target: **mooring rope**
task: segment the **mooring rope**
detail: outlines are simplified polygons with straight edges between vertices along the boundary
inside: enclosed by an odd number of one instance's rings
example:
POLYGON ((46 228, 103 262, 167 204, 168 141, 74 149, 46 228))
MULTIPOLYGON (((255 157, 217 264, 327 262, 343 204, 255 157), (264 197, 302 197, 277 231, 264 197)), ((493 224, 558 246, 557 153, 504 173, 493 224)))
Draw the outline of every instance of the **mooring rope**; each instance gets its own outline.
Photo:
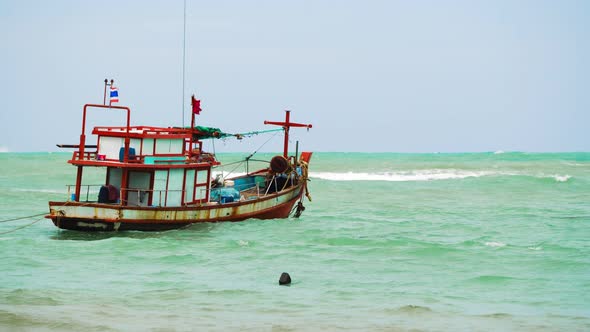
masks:
POLYGON ((29 216, 22 217, 10 219, 5 220, 1 220, 0 223, 14 221, 20 220, 27 219, 44 215, 49 214, 46 212, 42 212, 44 213, 41 213, 29 216))
MULTIPOLYGON (((28 219, 35 217, 42 216, 44 216, 30 223, 5 232, 0 232, 0 235, 3 235, 8 234, 33 225, 44 219, 46 214, 47 215, 51 213, 44 212, 42 213, 41 213, 29 216, 22 217, 3 220, 0 221, 0 223, 14 221, 28 219)), ((88 203, 84 203, 77 205, 80 206, 86 206, 92 204, 92 202, 86 202, 88 203)), ((70 205, 70 202, 65 202, 64 206, 70 205)))
POLYGON ((36 220, 31 223, 18 227, 9 231, 1 232, 0 231, 0 235, 3 235, 18 231, 18 230, 31 226, 44 219, 44 217, 43 217, 36 220))

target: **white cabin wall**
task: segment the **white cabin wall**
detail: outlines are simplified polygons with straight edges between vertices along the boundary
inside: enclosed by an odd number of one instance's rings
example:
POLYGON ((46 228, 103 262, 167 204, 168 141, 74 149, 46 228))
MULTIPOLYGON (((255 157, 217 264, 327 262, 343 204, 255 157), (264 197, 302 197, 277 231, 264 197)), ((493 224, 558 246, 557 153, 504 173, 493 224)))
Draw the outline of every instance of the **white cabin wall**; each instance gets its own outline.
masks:
POLYGON ((154 154, 153 150, 154 146, 154 139, 149 139, 147 138, 143 140, 141 155, 148 156, 150 156, 154 154))
POLYGON ((182 153, 183 149, 184 139, 158 139, 155 141, 156 147, 156 151, 155 149, 156 154, 178 154, 182 153))
POLYGON ((193 201, 194 188, 195 178, 195 171, 194 169, 192 170, 186 170, 185 183, 186 192, 185 197, 184 199, 185 203, 192 203, 193 201))
MULTIPOLYGON (((107 156, 106 159, 113 159, 118 160, 119 158, 120 149, 124 146, 124 139, 119 137, 109 137, 101 136, 99 142, 98 150, 98 154, 107 156)), ((141 139, 134 138, 130 140, 130 148, 134 148, 136 154, 140 154, 141 143, 141 139)), ((149 153, 151 154, 152 149, 149 153)))
POLYGON ((168 176, 168 170, 156 170, 154 174, 154 182, 153 193, 152 204, 156 206, 166 206, 166 195, 168 176))
MULTIPOLYGON (((142 139, 135 138, 131 138, 133 139, 130 139, 130 148, 134 148, 135 150, 136 155, 141 155, 141 150, 140 152, 142 139)), ((123 147, 124 145, 120 146, 123 147)))
POLYGON ((151 175, 149 172, 142 172, 130 171, 129 174, 129 184, 127 194, 127 200, 129 206, 148 206, 151 175))
POLYGON ((170 169, 169 174, 168 185, 167 206, 181 206, 181 196, 183 187, 184 171, 183 169, 170 169))
POLYGON ((207 170, 201 170, 197 171, 196 179, 195 194, 195 200, 203 200, 208 201, 207 192, 210 180, 209 179, 209 171, 207 170))
POLYGON ((114 159, 119 160, 119 152, 124 143, 123 139, 118 137, 107 137, 101 136, 99 140, 98 149, 98 154, 106 156, 106 159, 114 159))

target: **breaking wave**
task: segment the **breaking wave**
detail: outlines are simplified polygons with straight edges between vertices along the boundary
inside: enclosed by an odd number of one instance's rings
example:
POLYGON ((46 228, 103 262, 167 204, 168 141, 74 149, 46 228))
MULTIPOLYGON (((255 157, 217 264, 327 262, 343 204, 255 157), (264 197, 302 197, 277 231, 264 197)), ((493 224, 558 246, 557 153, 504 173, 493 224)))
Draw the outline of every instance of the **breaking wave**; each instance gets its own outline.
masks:
POLYGON ((412 171, 394 172, 372 173, 366 173, 348 172, 344 173, 326 172, 310 172, 310 178, 316 178, 335 181, 391 181, 395 182, 408 181, 428 181, 435 180, 462 179, 472 177, 479 177, 493 175, 498 173, 487 171, 470 171, 448 170, 433 170, 426 170, 412 171))
POLYGON ((492 241, 493 242, 485 242, 485 245, 489 247, 499 248, 501 247, 505 247, 506 245, 505 243, 492 241))
POLYGON ((310 178, 322 179, 332 181, 387 181, 391 182, 418 181, 449 180, 471 178, 477 178, 489 176, 518 176, 531 177, 543 179, 552 179, 558 182, 566 182, 571 179, 571 175, 541 175, 521 174, 517 172, 485 171, 474 171, 450 169, 431 169, 429 170, 399 171, 391 172, 377 172, 373 173, 363 172, 310 172, 310 178))
POLYGON ((558 182, 567 182, 571 177, 572 176, 566 175, 554 175, 553 178, 558 182))

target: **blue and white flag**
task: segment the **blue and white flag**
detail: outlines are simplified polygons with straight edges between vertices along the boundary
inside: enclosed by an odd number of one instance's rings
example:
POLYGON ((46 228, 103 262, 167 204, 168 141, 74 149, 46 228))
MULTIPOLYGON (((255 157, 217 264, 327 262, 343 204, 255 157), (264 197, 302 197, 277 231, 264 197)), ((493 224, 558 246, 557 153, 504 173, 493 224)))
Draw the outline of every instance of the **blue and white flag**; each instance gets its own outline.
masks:
POLYGON ((119 102, 118 93, 118 88, 111 86, 110 89, 110 103, 119 102))

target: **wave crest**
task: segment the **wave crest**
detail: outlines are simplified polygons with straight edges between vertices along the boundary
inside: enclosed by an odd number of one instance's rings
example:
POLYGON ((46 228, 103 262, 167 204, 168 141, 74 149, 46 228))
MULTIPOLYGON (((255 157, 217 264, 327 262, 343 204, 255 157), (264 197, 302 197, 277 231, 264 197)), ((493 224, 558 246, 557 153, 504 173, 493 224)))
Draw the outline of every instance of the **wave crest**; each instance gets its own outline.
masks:
POLYGON ((475 171, 453 170, 442 170, 435 169, 431 170, 425 170, 394 172, 370 173, 359 172, 361 173, 351 172, 342 173, 328 172, 310 172, 310 178, 316 178, 335 181, 388 181, 392 182, 413 181, 426 181, 437 180, 462 179, 472 177, 479 177, 497 174, 490 171, 475 171))
POLYGON ((493 247, 498 248, 507 246, 505 245, 507 244, 500 242, 491 241, 489 242, 485 242, 485 245, 489 247, 493 247))
POLYGON ((489 176, 517 176, 530 177, 540 179, 552 179, 558 182, 568 182, 573 176, 555 174, 551 175, 541 174, 524 174, 520 172, 477 170, 438 169, 429 169, 427 170, 399 171, 389 172, 377 172, 373 173, 365 172, 310 172, 310 177, 313 178, 334 181, 370 181, 391 182, 448 180, 452 180, 470 178, 477 178, 489 176))
POLYGON ((554 175, 553 178, 558 182, 566 182, 572 177, 569 175, 554 175))

